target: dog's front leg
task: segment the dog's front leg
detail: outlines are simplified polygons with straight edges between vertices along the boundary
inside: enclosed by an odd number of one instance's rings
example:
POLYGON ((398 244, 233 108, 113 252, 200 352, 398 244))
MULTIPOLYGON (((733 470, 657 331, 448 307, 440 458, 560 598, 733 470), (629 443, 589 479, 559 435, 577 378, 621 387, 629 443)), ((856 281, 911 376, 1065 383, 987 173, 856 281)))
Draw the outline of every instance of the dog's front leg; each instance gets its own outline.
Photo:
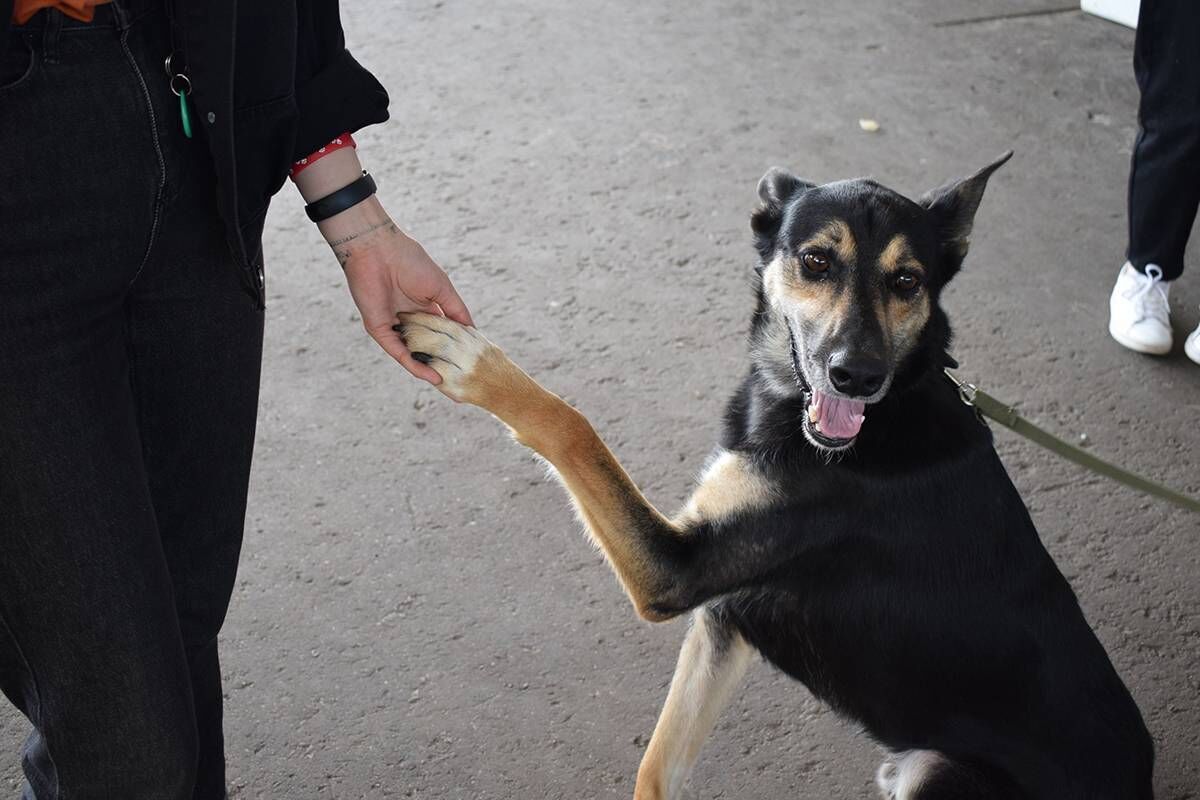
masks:
POLYGON ((589 532, 602 549, 640 615, 651 620, 668 619, 694 606, 701 598, 692 598, 680 560, 686 545, 687 522, 673 523, 650 505, 585 418, 563 400, 539 385, 479 332, 438 316, 417 313, 400 315, 398 328, 411 351, 425 359, 443 377, 439 389, 451 398, 483 407, 511 428, 516 439, 545 458, 559 474, 589 532))
POLYGON ((678 798, 705 739, 715 724, 751 660, 753 649, 734 627, 706 606, 695 612, 692 625, 682 647, 666 701, 638 772, 634 800, 674 800, 678 798))

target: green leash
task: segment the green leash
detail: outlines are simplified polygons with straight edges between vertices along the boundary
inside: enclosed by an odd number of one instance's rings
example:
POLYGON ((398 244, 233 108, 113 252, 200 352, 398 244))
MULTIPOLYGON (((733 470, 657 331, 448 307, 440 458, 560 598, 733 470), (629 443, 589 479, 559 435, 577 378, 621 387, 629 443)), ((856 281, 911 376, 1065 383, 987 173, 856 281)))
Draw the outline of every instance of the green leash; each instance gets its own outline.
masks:
POLYGON ((1025 419, 1012 407, 996 399, 972 384, 962 380, 948 369, 944 372, 957 389, 963 402, 976 409, 984 416, 1002 425, 1064 458, 1082 466, 1098 474, 1150 495, 1163 499, 1194 512, 1200 512, 1200 501, 1107 462, 1049 433, 1025 419))

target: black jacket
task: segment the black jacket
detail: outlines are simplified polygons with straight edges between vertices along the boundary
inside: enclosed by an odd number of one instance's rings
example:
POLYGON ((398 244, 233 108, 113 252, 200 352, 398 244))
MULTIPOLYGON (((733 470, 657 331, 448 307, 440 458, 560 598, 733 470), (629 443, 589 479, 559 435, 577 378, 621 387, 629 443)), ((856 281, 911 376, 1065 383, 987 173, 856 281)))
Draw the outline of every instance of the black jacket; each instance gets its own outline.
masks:
MULTIPOLYGON (((248 285, 263 302, 261 235, 269 200, 285 181, 290 163, 307 155, 336 136, 387 119, 388 94, 377 80, 355 60, 345 47, 337 0, 210 0, 206 2, 175 2, 173 32, 177 66, 182 52, 193 89, 191 98, 195 124, 209 147, 217 173, 219 211, 226 224, 231 251, 243 269, 248 285)), ((0 43, 7 42, 13 0, 0 0, 0 43)))

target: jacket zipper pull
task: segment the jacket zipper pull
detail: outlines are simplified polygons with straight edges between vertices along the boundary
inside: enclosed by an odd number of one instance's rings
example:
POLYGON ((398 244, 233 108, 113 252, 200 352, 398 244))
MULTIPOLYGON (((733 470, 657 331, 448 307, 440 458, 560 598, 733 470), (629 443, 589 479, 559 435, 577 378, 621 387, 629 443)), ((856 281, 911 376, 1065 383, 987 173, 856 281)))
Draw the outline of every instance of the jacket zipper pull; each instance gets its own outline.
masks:
POLYGON ((181 123, 184 134, 189 139, 193 137, 192 121, 188 98, 192 90, 190 80, 185 72, 173 70, 171 64, 174 53, 166 57, 164 66, 169 79, 169 85, 171 90, 179 99, 181 123))

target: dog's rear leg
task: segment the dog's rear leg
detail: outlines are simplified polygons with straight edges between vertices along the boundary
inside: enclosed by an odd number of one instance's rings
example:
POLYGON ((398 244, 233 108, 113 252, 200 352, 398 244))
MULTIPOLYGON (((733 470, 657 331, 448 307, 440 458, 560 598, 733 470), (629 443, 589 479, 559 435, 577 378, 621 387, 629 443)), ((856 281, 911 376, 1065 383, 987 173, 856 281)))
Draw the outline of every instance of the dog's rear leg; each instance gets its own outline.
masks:
POLYGON ((665 704, 639 769, 634 796, 636 800, 674 800, 678 798, 704 741, 733 693, 751 659, 753 650, 736 629, 706 607, 694 612, 693 623, 683 644, 665 704))
POLYGON ((998 771, 980 766, 958 763, 933 750, 912 750, 896 754, 882 765, 877 774, 877 784, 884 800, 1020 800, 1024 798, 1012 781, 998 771))

